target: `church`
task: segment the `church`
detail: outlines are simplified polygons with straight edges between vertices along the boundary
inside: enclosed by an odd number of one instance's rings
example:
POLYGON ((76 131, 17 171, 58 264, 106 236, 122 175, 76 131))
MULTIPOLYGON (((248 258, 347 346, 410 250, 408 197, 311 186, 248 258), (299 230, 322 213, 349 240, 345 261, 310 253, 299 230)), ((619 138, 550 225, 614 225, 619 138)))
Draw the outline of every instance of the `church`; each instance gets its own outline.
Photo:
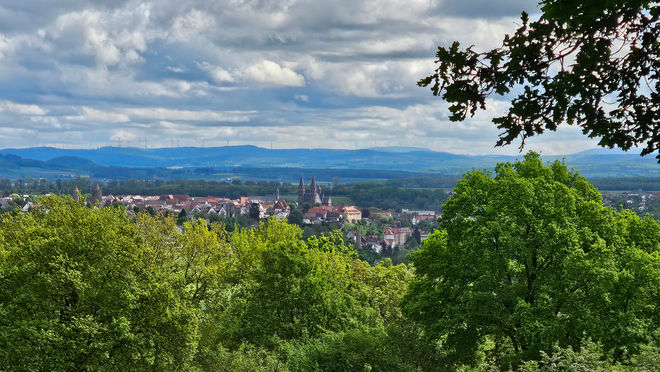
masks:
POLYGON ((316 184, 314 176, 312 177, 310 186, 306 191, 305 187, 303 177, 301 176, 298 188, 298 205, 300 206, 305 203, 309 203, 312 207, 317 204, 321 204, 327 206, 332 206, 332 202, 330 196, 324 196, 320 186, 316 184))

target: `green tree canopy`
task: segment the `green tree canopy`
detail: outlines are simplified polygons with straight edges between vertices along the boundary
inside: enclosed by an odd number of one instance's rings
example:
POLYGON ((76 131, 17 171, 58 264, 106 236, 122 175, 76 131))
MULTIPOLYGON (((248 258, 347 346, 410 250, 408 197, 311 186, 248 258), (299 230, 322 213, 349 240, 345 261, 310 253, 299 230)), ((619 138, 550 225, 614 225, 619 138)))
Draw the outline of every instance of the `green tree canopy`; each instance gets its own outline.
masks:
POLYGON ((39 207, 29 213, 5 214, 0 225, 0 365, 8 370, 185 370, 195 351, 198 312, 188 293, 182 271, 174 272, 133 223, 129 222, 123 208, 88 208, 70 198, 51 197, 39 199, 39 207))
POLYGON ((475 362, 478 350, 485 348, 503 365, 538 358, 540 350, 551 350, 554 343, 577 348, 586 337, 603 344, 604 350, 619 359, 625 351, 635 353, 643 343, 649 342, 660 325, 660 226, 649 217, 641 218, 629 211, 619 212, 603 206, 600 195, 585 179, 570 171, 560 161, 544 167, 538 154, 529 153, 522 162, 498 164, 493 178, 488 171, 471 171, 455 187, 455 193, 444 205, 439 228, 412 257, 418 279, 411 284, 404 302, 405 313, 423 324, 429 335, 442 343, 449 363, 475 362))
POLYGON ((430 86, 434 95, 439 95, 450 104, 451 121, 463 120, 486 106, 486 98, 494 94, 502 96, 516 95, 505 115, 492 120, 502 131, 497 145, 509 144, 518 137, 522 139, 522 147, 526 138, 550 130, 554 131, 562 123, 580 126, 585 135, 600 138, 599 145, 627 149, 633 146, 644 146, 643 155, 658 151, 660 144, 660 112, 657 108, 660 103, 660 7, 657 2, 646 0, 618 0, 614 1, 592 0, 541 0, 540 4, 541 16, 533 21, 523 12, 521 25, 513 35, 505 37, 502 47, 484 52, 476 52, 472 46, 462 50, 457 41, 450 47, 438 47, 435 73, 419 81, 420 86, 430 86))

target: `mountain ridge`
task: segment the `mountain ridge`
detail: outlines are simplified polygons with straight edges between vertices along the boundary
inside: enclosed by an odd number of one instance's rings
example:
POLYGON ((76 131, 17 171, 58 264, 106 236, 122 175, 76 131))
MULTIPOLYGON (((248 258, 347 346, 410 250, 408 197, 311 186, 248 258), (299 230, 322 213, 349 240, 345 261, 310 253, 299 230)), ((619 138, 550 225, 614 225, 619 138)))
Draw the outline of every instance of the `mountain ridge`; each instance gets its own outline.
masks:
MULTIPOLYGON (((49 170, 49 174, 59 170, 74 174, 94 173, 105 174, 121 174, 121 170, 136 174, 149 175, 152 169, 169 176, 177 176, 175 171, 165 173, 164 169, 177 169, 190 174, 200 172, 205 177, 214 172, 231 174, 232 170, 241 168, 328 169, 381 170, 395 172, 411 172, 416 174, 459 175, 474 168, 492 169, 499 162, 514 161, 524 155, 465 155, 408 147, 357 149, 268 149, 251 145, 216 147, 171 147, 147 149, 126 147, 104 147, 97 149, 64 149, 52 147, 38 147, 19 149, 7 148, 1 150, 3 169, 34 168, 49 170)), ((660 166, 654 157, 641 157, 635 153, 616 151, 609 152, 602 149, 592 149, 572 154, 542 156, 545 161, 561 160, 584 175, 594 177, 628 177, 645 176, 660 177, 660 166)), ((0 170, 0 177, 7 177, 8 172, 0 170)))

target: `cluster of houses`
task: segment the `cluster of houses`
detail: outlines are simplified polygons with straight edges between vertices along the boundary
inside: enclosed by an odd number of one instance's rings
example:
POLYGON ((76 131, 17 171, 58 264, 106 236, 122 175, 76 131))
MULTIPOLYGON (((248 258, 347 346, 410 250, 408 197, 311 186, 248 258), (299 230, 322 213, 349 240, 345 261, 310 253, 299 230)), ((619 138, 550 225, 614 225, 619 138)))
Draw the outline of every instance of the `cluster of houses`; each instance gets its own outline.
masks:
MULTIPOLYGON (((216 215, 222 217, 233 217, 245 214, 256 221, 273 217, 282 220, 289 216, 291 208, 287 202, 280 198, 279 190, 272 196, 245 196, 235 199, 211 196, 201 197, 192 197, 186 194, 142 195, 102 195, 101 184, 93 184, 92 192, 85 200, 91 204, 110 205, 119 203, 127 207, 127 214, 137 210, 146 210, 151 209, 156 213, 180 214, 182 210, 189 214, 216 215)), ((358 230, 349 231, 346 236, 359 248, 369 248, 378 253, 403 246, 414 238, 420 241, 428 237, 428 233, 422 230, 417 226, 421 221, 438 219, 435 211, 416 211, 404 209, 399 213, 388 211, 370 211, 371 219, 380 217, 391 222, 387 224, 382 236, 376 235, 362 236, 358 230), (399 227, 405 224, 413 227, 399 227)), ((350 205, 334 206, 330 196, 323 195, 321 188, 312 180, 309 190, 305 190, 301 179, 297 204, 300 209, 306 203, 310 204, 303 216, 302 223, 308 225, 334 223, 341 225, 345 223, 357 224, 363 220, 363 213, 358 207, 350 205)), ((10 206, 14 200, 8 197, 0 198, 0 206, 10 206)), ((73 199, 78 200, 81 196, 77 188, 72 193, 73 199)), ((32 207, 32 203, 26 202, 22 210, 26 212, 32 207)), ((368 219, 361 224, 374 222, 368 219)), ((28 195, 22 197, 27 202, 28 195)))
MULTIPOLYGON (((14 198, 10 197, 0 197, 0 209, 7 209, 12 208, 16 205, 15 204, 14 198)), ((22 201, 20 202, 23 206, 23 211, 26 212, 32 207, 32 203, 30 202, 23 204, 22 203, 27 200, 28 200, 29 196, 30 195, 19 195, 19 197, 22 201)))
POLYGON ((157 214, 166 212, 178 214, 183 210, 187 213, 195 213, 213 215, 213 214, 224 217, 234 217, 240 215, 247 215, 255 219, 263 219, 273 217, 281 219, 288 217, 291 208, 283 199, 265 196, 244 196, 237 199, 210 196, 204 197, 192 197, 186 194, 167 194, 155 196, 132 195, 102 196, 102 202, 107 205, 118 202, 126 206, 128 210, 152 208, 157 214))
POLYGON ((362 214, 361 210, 354 206, 344 206, 338 207, 329 205, 312 206, 304 215, 303 223, 308 224, 333 223, 343 222, 356 223, 362 219, 362 214))
POLYGON ((376 235, 362 235, 358 229, 349 232, 346 236, 359 249, 364 248, 368 248, 380 254, 388 250, 393 250, 404 246, 412 239, 416 239, 419 244, 429 236, 429 232, 420 229, 418 225, 420 221, 429 220, 437 220, 438 217, 434 211, 416 211, 403 209, 401 213, 394 213, 390 211, 375 211, 371 212, 372 216, 380 216, 392 220, 394 225, 399 225, 406 221, 411 223, 412 227, 400 227, 392 226, 385 229, 382 236, 376 235))
MULTIPOLYGON (((246 215, 256 220, 266 219, 272 217, 282 220, 288 217, 291 211, 289 204, 281 198, 277 189, 275 195, 267 196, 244 196, 237 199, 210 196, 204 197, 192 197, 186 194, 169 194, 153 196, 133 195, 92 195, 91 202, 99 202, 106 205, 117 203, 123 204, 130 212, 136 208, 141 210, 151 208, 157 213, 172 213, 177 214, 184 210, 188 213, 195 213, 211 215, 215 214, 224 217, 234 217, 240 215, 246 215)), ((314 224, 349 221, 355 223, 362 219, 362 212, 356 206, 333 206, 330 198, 326 196, 324 205, 318 204, 310 208, 304 215, 303 224, 314 224)), ((79 195, 78 190, 74 190, 73 194, 75 199, 79 195)), ((312 183, 313 187, 317 190, 317 186, 312 183)), ((319 200, 323 200, 314 195, 319 200)))
POLYGON ((660 193, 637 192, 639 193, 603 193, 603 199, 604 203, 609 206, 616 207, 623 205, 624 208, 633 210, 642 213, 647 212, 648 208, 647 204, 655 200, 660 199, 660 193))

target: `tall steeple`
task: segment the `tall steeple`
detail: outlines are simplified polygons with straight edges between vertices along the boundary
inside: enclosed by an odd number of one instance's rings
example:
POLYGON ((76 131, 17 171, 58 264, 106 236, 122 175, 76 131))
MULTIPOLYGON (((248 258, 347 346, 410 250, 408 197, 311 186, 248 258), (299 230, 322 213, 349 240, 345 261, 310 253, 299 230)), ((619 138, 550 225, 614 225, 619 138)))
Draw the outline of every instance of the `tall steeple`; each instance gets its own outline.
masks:
POLYGON ((310 204, 312 205, 316 204, 317 200, 317 189, 314 176, 313 176, 311 181, 310 188, 310 204))
POLYGON ((280 196, 279 187, 276 187, 275 200, 275 201, 279 201, 280 200, 280 196))
POLYGON ((92 184, 92 189, 91 198, 93 205, 102 201, 102 188, 100 184, 96 182, 92 184))
POLYGON ((298 205, 302 205, 304 202, 304 198, 305 194, 303 177, 301 175, 298 189, 298 205))

